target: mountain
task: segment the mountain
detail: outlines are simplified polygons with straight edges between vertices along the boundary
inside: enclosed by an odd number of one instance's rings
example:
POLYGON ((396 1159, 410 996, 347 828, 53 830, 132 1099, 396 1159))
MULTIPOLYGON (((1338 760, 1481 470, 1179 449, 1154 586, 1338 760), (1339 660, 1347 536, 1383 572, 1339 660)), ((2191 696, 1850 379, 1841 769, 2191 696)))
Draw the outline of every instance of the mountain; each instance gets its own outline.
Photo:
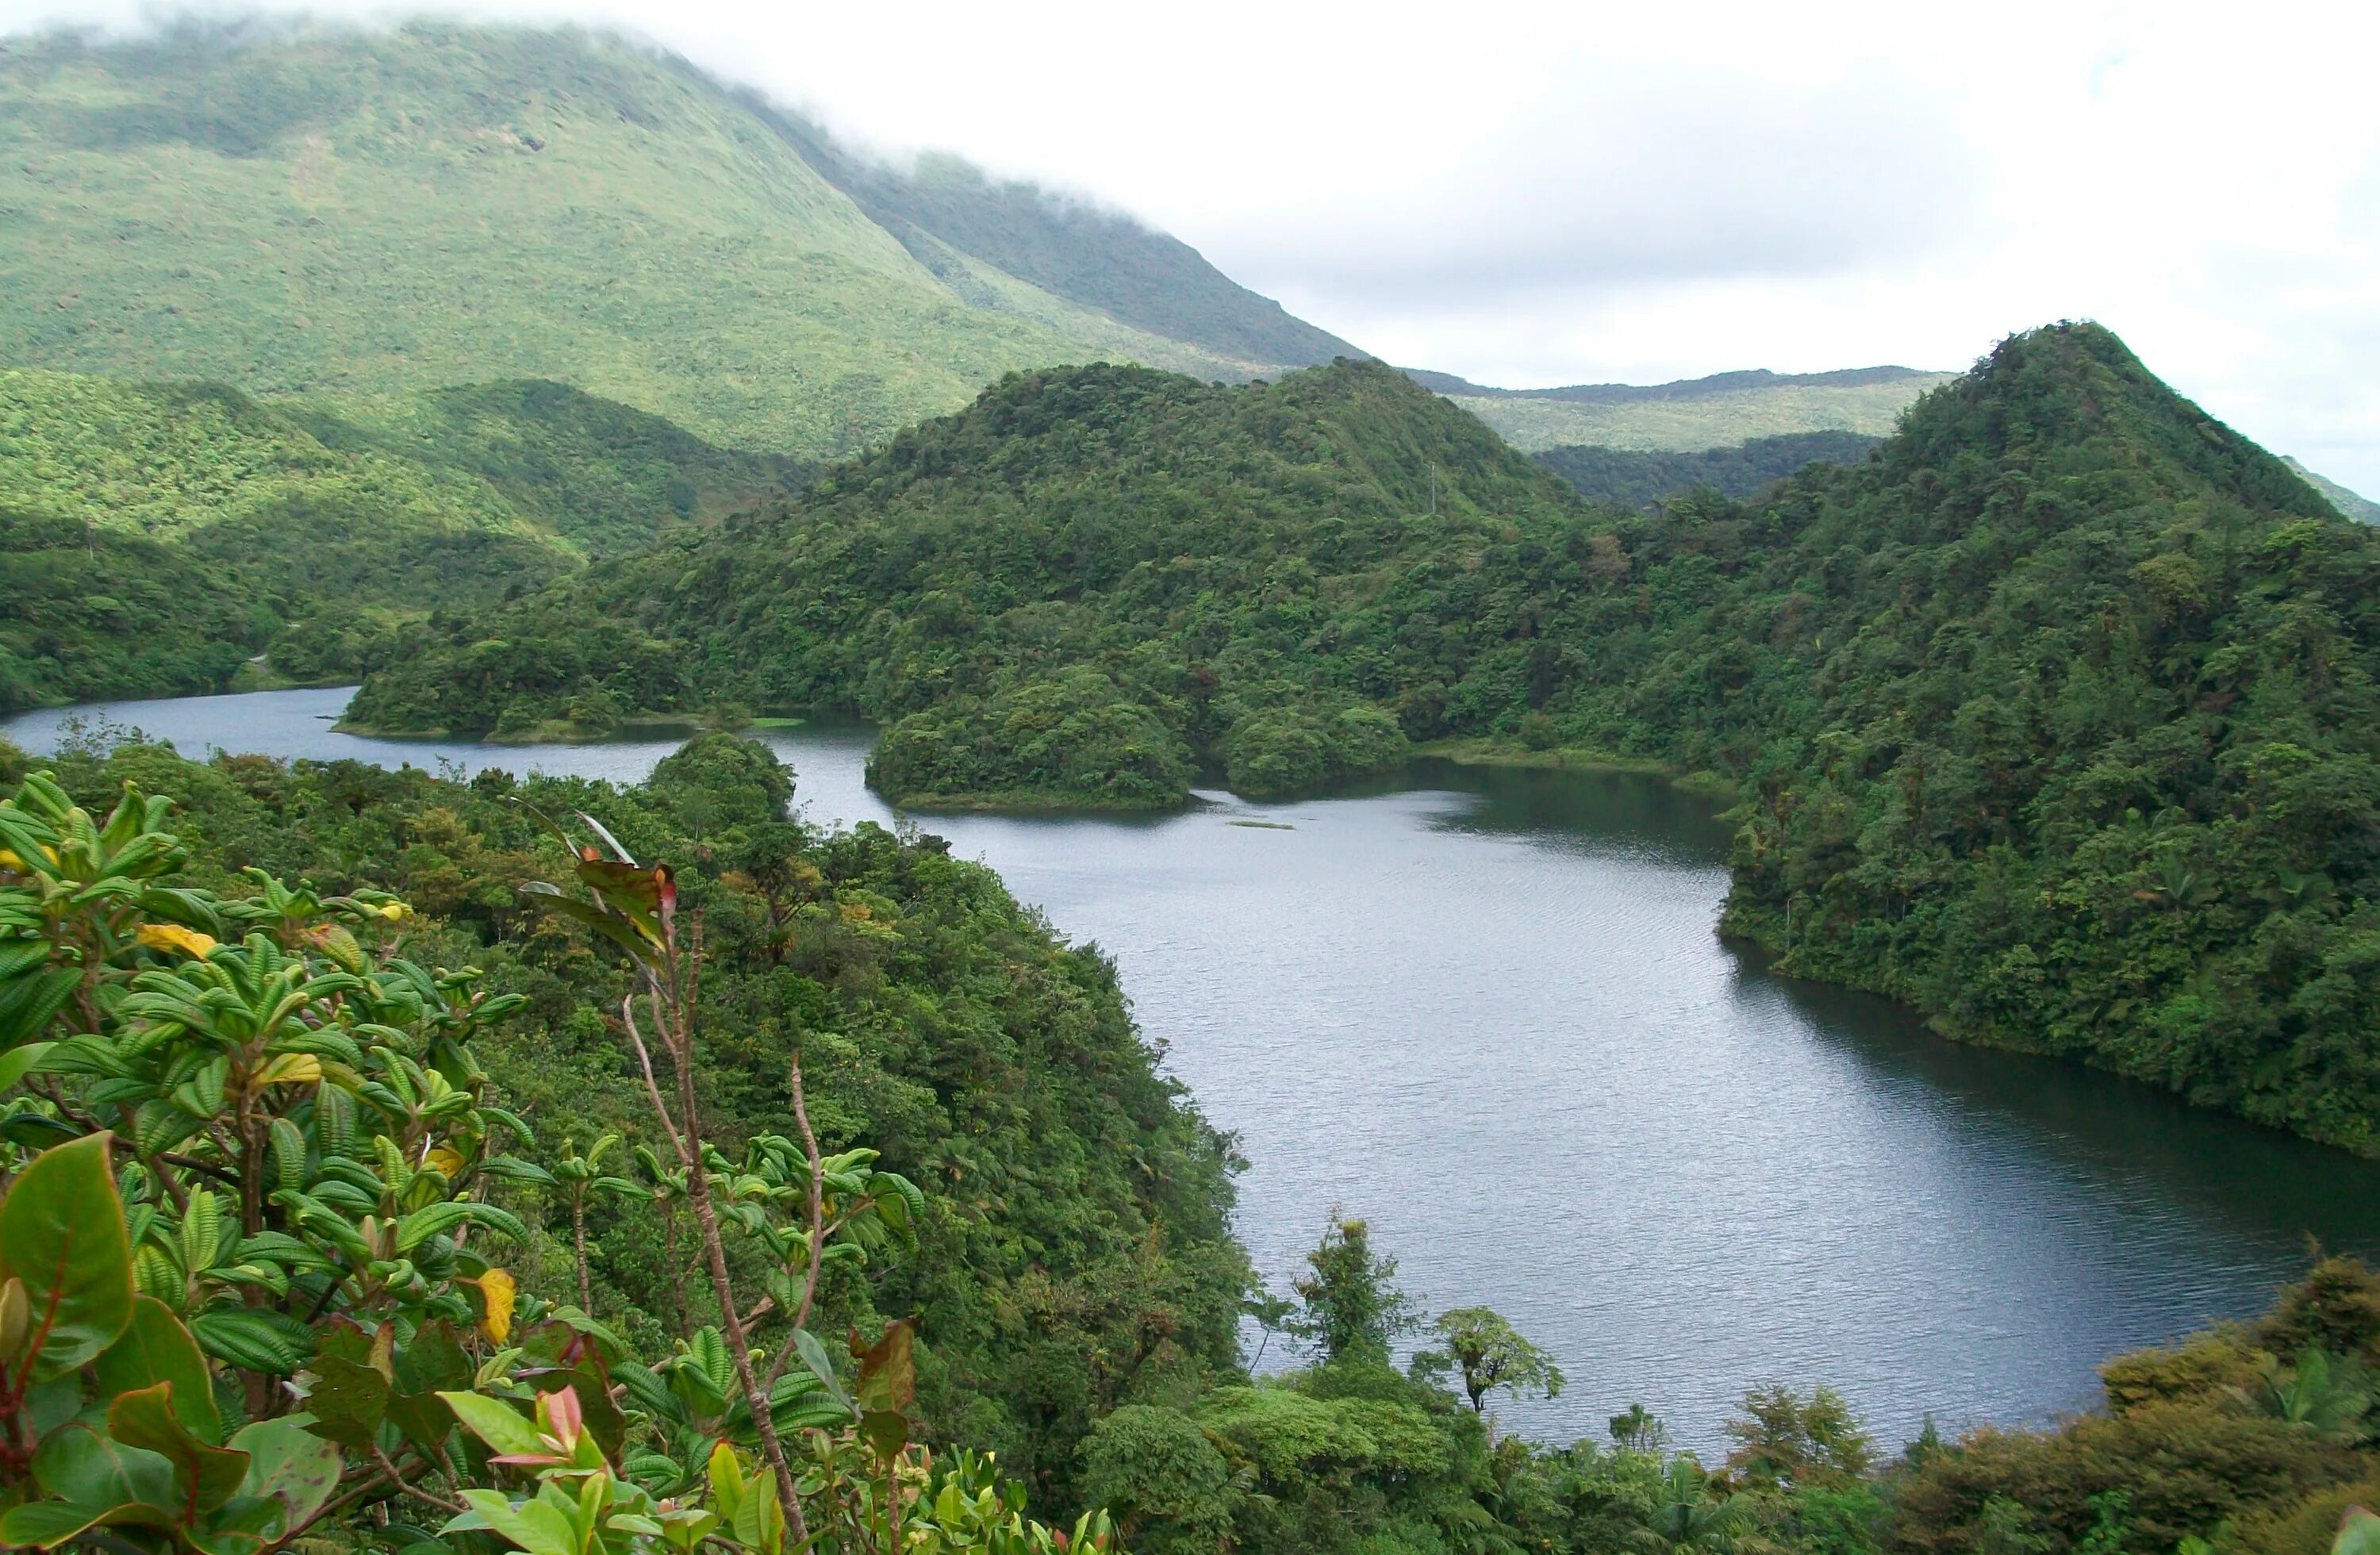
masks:
POLYGON ((2284 462, 2303 480, 2317 491, 2343 516, 2363 524, 2380 524, 2380 503, 2375 503, 2309 469, 2294 457, 2285 456, 2284 462))
POLYGON ((462 383, 552 379, 673 421, 709 442, 808 456, 853 452, 916 419, 954 408, 1005 371, 1089 359, 1134 360, 1232 381, 1330 359, 1350 348, 1227 281, 1184 246, 1119 217, 934 158, 907 174, 869 165, 803 121, 665 55, 601 35, 417 24, 381 33, 307 27, 183 28, 147 42, 12 41, 0 53, 0 150, 9 184, 0 241, 0 328, 10 363, 138 379, 207 378, 266 397, 305 393, 353 406, 462 383))
POLYGON ((1681 453, 1639 451, 1594 446, 1561 446, 1532 454, 1532 461, 1556 474, 1585 497, 1633 509, 1697 487, 1741 499, 1815 461, 1850 463, 1864 457, 1881 439, 1850 431, 1817 431, 1752 440, 1735 446, 1681 453))
POLYGON ((1925 392, 1950 381, 1953 375, 1893 366, 1805 374, 1779 374, 1757 369, 1655 385, 1586 384, 1532 390, 1491 389, 1446 373, 1407 369, 1415 381, 1469 410, 1525 453, 1581 445, 1627 451, 1691 452, 1742 444, 1749 441, 1815 432, 1846 431, 1877 439, 1891 432, 1899 414, 1925 392))
POLYGON ((2380 964, 2364 951, 2380 919, 2380 533, 2344 521, 2288 467, 2169 391, 2103 328, 2067 324, 2010 338, 1970 374, 1923 398, 1867 459, 1809 465, 1745 504, 1708 492, 1634 516, 1588 506, 1444 399, 1378 364, 1342 362, 1263 386, 1217 387, 1136 369, 1021 375, 763 514, 585 573, 492 614, 422 628, 358 697, 353 716, 378 726, 534 729, 595 711, 820 703, 887 720, 871 775, 906 800, 1176 804, 1202 767, 1245 793, 1281 793, 1397 761, 1407 740, 1487 737, 1700 773, 1744 805, 1727 923, 1805 974, 1893 993, 1958 1037, 2075 1056, 2318 1138, 2380 1152, 2380 1076, 2369 1068, 2380 964))
POLYGON ((0 371, 0 546, 12 559, 0 586, 0 708, 105 696, 164 695, 221 689, 259 650, 270 648, 275 669, 303 680, 358 672, 393 621, 490 601, 574 570, 587 559, 645 546, 670 526, 703 523, 798 485, 808 469, 782 458, 719 450, 661 420, 550 383, 443 391, 384 403, 381 419, 351 422, 311 400, 264 404, 216 383, 142 383, 54 371, 0 371))

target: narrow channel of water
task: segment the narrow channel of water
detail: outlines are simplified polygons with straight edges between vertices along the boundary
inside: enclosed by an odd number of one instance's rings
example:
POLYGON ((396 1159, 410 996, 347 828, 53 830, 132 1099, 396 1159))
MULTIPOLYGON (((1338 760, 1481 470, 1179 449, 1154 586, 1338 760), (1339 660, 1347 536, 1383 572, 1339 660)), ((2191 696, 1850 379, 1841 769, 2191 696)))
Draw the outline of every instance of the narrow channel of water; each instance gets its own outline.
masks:
MULTIPOLYGON (((2113 1353, 2258 1310, 2301 1266, 2308 1233, 2335 1249, 2380 1254, 2380 1166, 2180 1105, 2162 1094, 2069 1065, 1942 1043, 1885 1002, 1779 978, 1716 938, 1726 838, 1703 807, 1650 779, 1420 766, 1392 792, 1257 807, 1219 794, 1188 814, 1139 821, 950 816, 921 822, 994 868, 1063 933, 1112 954, 1148 1035, 1254 1164, 1242 1182, 1241 1234, 1280 1289, 1335 1205, 1367 1218, 1429 1306, 1492 1305, 1556 1355, 1572 1385, 1557 1401, 1505 1409, 1506 1423, 1548 1439, 1602 1433, 1605 1417, 1641 1399, 1684 1441, 1709 1446, 1744 1387, 1769 1379, 1835 1384, 1890 1444, 1912 1435, 1929 1411, 1944 1426, 2035 1421, 2095 1399, 2094 1367, 2113 1353)), ((346 692, 304 691, 79 709, 180 747, 640 779, 670 742, 536 748, 359 740, 329 732, 346 692)), ((798 771, 798 800, 816 820, 892 819, 860 780, 867 731, 808 726, 767 735, 798 771)), ((54 743, 61 715, 41 712, 0 728, 29 749, 54 743)))

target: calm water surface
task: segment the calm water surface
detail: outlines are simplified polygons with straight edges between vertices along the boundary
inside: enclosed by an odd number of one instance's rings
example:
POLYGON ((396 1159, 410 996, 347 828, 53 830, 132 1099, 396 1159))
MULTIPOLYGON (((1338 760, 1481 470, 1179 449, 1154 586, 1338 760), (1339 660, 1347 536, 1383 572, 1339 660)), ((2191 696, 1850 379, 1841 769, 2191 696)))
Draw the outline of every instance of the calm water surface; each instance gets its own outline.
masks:
MULTIPOLYGON (((1262 807, 1217 795, 1190 814, 1153 820, 928 818, 961 855, 985 859, 1062 932, 1115 956, 1141 1022, 1205 1109, 1255 1163, 1242 1180, 1240 1233, 1280 1289, 1336 1205, 1370 1220, 1409 1289, 1433 1306, 1490 1304, 1556 1355, 1572 1385, 1556 1402, 1505 1408, 1507 1422, 1548 1439, 1602 1433, 1604 1417, 1641 1399, 1683 1440, 1707 1446, 1746 1385, 1831 1381, 1891 1441, 1912 1435, 1929 1410, 1944 1426, 2035 1420, 2093 1401, 2095 1366, 2112 1353, 2256 1310, 2299 1269, 2309 1233, 2334 1249, 2380 1254, 2380 1166, 2178 1105, 2163 1095, 2061 1064, 1941 1043, 1884 1002, 1778 978, 1716 938, 1726 837, 1702 807, 1649 780, 1424 765, 1396 792, 1262 807)), ((531 748, 356 739, 329 732, 346 692, 308 691, 86 708, 181 747, 640 779, 673 742, 531 748)), ((860 781, 867 731, 808 727, 772 734, 814 820, 892 818, 860 781)), ((0 730, 32 749, 54 744, 60 714, 36 713, 0 730)))

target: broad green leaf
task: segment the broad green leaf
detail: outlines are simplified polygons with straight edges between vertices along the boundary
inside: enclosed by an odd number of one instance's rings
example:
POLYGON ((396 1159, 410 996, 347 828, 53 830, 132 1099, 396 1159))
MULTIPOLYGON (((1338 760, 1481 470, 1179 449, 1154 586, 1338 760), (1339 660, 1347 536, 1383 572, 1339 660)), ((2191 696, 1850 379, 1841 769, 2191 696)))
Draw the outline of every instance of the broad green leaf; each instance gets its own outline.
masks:
MULTIPOLYGON (((481 1489, 464 1489, 462 1498, 485 1526, 531 1555, 581 1555, 571 1519, 556 1508, 539 1500, 528 1500, 516 1510, 502 1493, 481 1489)), ((450 1523, 443 1531, 454 1530, 455 1523, 450 1523)))
POLYGON ((35 1042, 18 1047, 0 1055, 0 1091, 11 1087, 34 1071, 42 1059, 56 1044, 50 1042, 35 1042))
POLYGON ((342 1473, 338 1451, 290 1419, 253 1422, 233 1436, 229 1445, 249 1454, 249 1472, 240 1488, 243 1495, 275 1498, 284 1507, 277 1531, 285 1534, 305 1523, 335 1491, 342 1473))
POLYGON ((726 1522, 734 1524, 742 1507, 746 1482, 742 1467, 732 1447, 722 1439, 714 1445, 706 1466, 713 1506, 726 1522))
POLYGON ((176 1504, 185 1513, 184 1521, 196 1522, 196 1513, 216 1509, 237 1492, 247 1475, 250 1462, 247 1452, 212 1446, 191 1434, 173 1408, 174 1382, 164 1381, 116 1396, 107 1410, 108 1432, 124 1446, 154 1452, 174 1464, 176 1504))
POLYGON ((2380 1555, 2380 1517, 2359 1507, 2350 1508, 2342 1522, 2332 1549, 2332 1555, 2380 1555))
POLYGON ((103 1398, 165 1382, 173 1383, 172 1403, 176 1416, 204 1442, 219 1443, 223 1432, 212 1393, 211 1375, 194 1340, 176 1316, 164 1303, 143 1294, 135 1298, 133 1318, 123 1333, 94 1363, 95 1379, 103 1398))
POLYGON ((0 1545, 11 1547, 53 1547, 66 1543, 92 1526, 137 1524, 171 1528, 175 1520, 167 1509, 143 1503, 122 1503, 107 1508, 63 1501, 43 1501, 18 1506, 0 1518, 0 1545))
POLYGON ((37 1345, 30 1375, 37 1381, 81 1367, 115 1342, 132 1319, 134 1294, 130 1249, 108 1160, 110 1136, 101 1133, 45 1150, 21 1172, 0 1206, 0 1284, 12 1277, 22 1280, 30 1301, 37 1345))
POLYGON ((50 1497, 103 1509, 129 1503, 144 1503, 164 1507, 173 1501, 173 1464, 159 1454, 128 1446, 112 1439, 93 1421, 77 1421, 61 1427, 43 1440, 32 1461, 33 1479, 50 1497))
POLYGON ((438 1395, 467 1428, 501 1454, 540 1453, 551 1450, 531 1422, 511 1406, 480 1394, 465 1391, 443 1391, 438 1395))
POLYGON ((431 1236, 451 1230, 473 1217, 473 1206, 462 1201, 450 1200, 432 1204, 406 1216, 398 1222, 395 1245, 400 1253, 409 1252, 431 1236))

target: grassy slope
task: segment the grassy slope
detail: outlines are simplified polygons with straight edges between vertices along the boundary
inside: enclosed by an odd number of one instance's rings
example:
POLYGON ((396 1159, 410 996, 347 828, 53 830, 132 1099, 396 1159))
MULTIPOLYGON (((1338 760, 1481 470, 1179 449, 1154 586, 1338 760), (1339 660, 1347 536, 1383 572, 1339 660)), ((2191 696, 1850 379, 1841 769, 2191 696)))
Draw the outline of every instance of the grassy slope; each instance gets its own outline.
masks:
POLYGON ((1685 452, 1729 446, 1755 439, 1815 431, 1843 431, 1878 437, 1890 433, 1900 414, 1925 391, 1949 381, 1950 375, 1927 376, 1847 386, 1791 383, 1777 386, 1727 389, 1682 397, 1590 403, 1523 395, 1452 396, 1455 403, 1477 416, 1522 451, 1532 453, 1566 445, 1594 445, 1625 450, 1685 452))
POLYGON ((743 102, 680 65, 589 35, 419 26, 386 34, 295 31, 247 45, 185 32, 158 43, 94 47, 60 40, 18 45, 0 56, 0 329, 16 362, 133 377, 206 377, 262 393, 384 397, 417 389, 522 377, 553 378, 669 418, 716 442, 812 455, 853 450, 918 416, 952 407, 1004 370, 1099 353, 1237 376, 1247 364, 1132 329, 1055 296, 1032 315, 973 307, 936 278, 743 102))

